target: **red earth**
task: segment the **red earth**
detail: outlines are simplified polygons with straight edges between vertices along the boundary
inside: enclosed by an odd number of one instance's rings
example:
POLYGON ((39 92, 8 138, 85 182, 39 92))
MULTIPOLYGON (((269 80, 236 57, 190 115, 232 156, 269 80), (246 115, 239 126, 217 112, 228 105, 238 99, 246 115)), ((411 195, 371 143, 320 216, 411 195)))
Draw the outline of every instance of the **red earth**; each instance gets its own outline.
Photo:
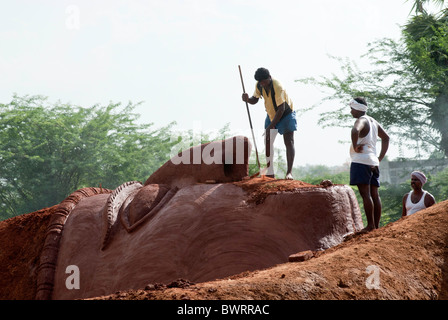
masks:
MULTIPOLYGON (((187 279, 179 279, 171 283, 148 283, 145 288, 117 292, 110 295, 93 298, 100 300, 245 300, 249 299, 264 300, 350 300, 354 299, 395 300, 407 299, 414 300, 446 300, 448 296, 448 200, 410 216, 399 220, 366 234, 356 235, 338 245, 324 251, 314 252, 311 259, 301 262, 286 262, 266 269, 242 273, 222 279, 201 283, 192 283, 187 279)), ((8 219, 0 222, 0 300, 31 300, 35 298, 37 270, 50 216, 56 210, 56 206, 8 219)), ((260 189, 256 183, 245 186, 251 190, 255 202, 261 201, 271 193, 280 192, 285 188, 307 186, 304 182, 279 180, 271 183, 268 188, 260 189)))

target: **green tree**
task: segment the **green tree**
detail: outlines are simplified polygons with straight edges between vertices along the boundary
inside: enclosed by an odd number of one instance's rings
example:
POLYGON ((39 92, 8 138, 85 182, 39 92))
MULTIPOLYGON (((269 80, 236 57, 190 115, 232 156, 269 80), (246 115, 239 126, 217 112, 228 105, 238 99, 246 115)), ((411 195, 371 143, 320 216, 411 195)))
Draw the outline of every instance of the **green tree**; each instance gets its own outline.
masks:
POLYGON ((349 184, 349 174, 348 170, 344 170, 338 169, 336 174, 333 169, 324 165, 306 165, 308 166, 296 167, 293 168, 293 176, 297 179, 314 185, 318 185, 324 180, 331 180, 335 184, 349 184))
POLYGON ((411 11, 415 11, 416 14, 427 14, 427 12, 425 8, 424 9, 424 4, 427 3, 432 2, 440 6, 443 6, 445 1, 443 0, 413 0, 414 3, 412 8, 411 11))
MULTIPOLYGON (((427 13, 421 2, 417 7, 420 11, 405 25, 403 33, 406 51, 414 68, 414 72, 421 78, 429 84, 428 89, 435 98, 429 105, 429 118, 433 127, 437 130, 441 137, 440 144, 442 150, 448 155, 448 51, 448 11, 445 9, 436 15, 427 13)), ((438 3, 443 5, 443 1, 437 1, 438 3)))
POLYGON ((344 104, 335 110, 321 114, 319 124, 326 126, 350 126, 353 120, 346 106, 353 96, 365 96, 369 104, 369 113, 385 127, 399 145, 415 148, 418 157, 421 153, 430 153, 436 150, 441 150, 448 156, 448 58, 448 29, 446 9, 434 17, 421 12, 424 1, 416 1, 415 7, 418 13, 403 29, 402 38, 398 41, 386 38, 369 44, 369 49, 365 56, 370 60, 374 68, 371 70, 361 71, 354 62, 338 58, 343 76, 332 75, 326 77, 301 79, 297 81, 331 90, 323 101, 338 101, 344 104))
POLYGON ((170 151, 175 142, 171 141, 171 128, 174 123, 157 130, 152 129, 152 124, 136 125, 138 117, 133 111, 138 104, 130 103, 123 107, 120 103, 104 106, 96 105, 90 108, 85 108, 59 103, 51 104, 43 96, 14 96, 10 103, 0 105, 0 218, 6 218, 57 204, 75 190, 84 187, 100 186, 113 189, 124 182, 134 180, 145 181, 147 177, 169 159, 170 151))
POLYGON ((425 183, 424 189, 430 192, 435 198, 436 202, 444 201, 448 199, 448 168, 445 169, 433 175, 428 175, 428 181, 426 185, 425 183))
POLYGON ((382 203, 382 216, 380 222, 380 226, 384 226, 391 222, 395 221, 401 218, 402 210, 402 199, 405 193, 410 192, 410 183, 406 182, 398 185, 394 185, 387 183, 383 183, 379 191, 382 203))

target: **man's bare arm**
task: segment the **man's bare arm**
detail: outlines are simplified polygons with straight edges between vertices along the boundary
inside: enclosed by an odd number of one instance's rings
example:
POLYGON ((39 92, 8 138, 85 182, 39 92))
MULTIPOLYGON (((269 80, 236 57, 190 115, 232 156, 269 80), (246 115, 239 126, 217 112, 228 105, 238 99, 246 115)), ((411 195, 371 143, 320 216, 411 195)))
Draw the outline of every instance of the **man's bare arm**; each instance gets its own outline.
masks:
POLYGON ((383 129, 379 124, 378 127, 378 135, 380 139, 381 137, 381 149, 379 157, 379 161, 382 161, 387 152, 389 145, 389 140, 390 140, 389 136, 383 129))
POLYGON ((259 100, 259 99, 253 96, 249 98, 248 94, 246 93, 245 92, 242 96, 242 100, 245 102, 249 102, 247 103, 254 105, 252 104, 256 104, 259 100))

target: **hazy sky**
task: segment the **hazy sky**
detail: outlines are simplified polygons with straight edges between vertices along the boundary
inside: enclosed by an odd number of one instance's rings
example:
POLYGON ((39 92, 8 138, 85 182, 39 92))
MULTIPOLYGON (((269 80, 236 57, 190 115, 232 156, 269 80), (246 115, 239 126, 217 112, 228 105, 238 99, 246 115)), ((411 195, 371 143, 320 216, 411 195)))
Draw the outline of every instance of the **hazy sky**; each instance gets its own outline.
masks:
MULTIPOLYGON (((339 72, 339 66, 328 55, 350 58, 361 66, 368 66, 359 57, 367 51, 367 43, 386 37, 399 39, 401 26, 408 18, 413 3, 402 0, 324 0, 314 1, 292 0, 181 0, 115 1, 108 0, 70 1, 8 1, 2 0, 0 15, 0 103, 9 103, 13 94, 26 95, 38 94, 47 96, 51 102, 61 101, 87 107, 96 104, 106 105, 110 102, 143 102, 136 111, 141 115, 141 121, 154 123, 156 129, 176 120, 178 130, 201 130, 212 133, 230 123, 231 133, 247 135, 252 140, 245 104, 241 99, 242 88, 237 65, 242 68, 246 91, 252 95, 255 86, 254 71, 261 66, 268 68, 273 76, 282 82, 292 99, 297 110, 316 104, 324 95, 316 88, 299 84, 295 80, 300 78, 324 76, 339 72)), ((316 164, 341 165, 349 159, 349 130, 345 128, 322 129, 317 125, 318 114, 334 106, 324 105, 311 112, 299 114, 296 138, 296 165, 316 164)), ((249 107, 260 153, 263 151, 262 138, 265 115, 264 104, 261 99, 259 104, 249 107)), ((397 156, 396 147, 392 146, 389 155, 392 159, 397 156)), ((283 142, 280 136, 275 147, 283 148, 283 142)))

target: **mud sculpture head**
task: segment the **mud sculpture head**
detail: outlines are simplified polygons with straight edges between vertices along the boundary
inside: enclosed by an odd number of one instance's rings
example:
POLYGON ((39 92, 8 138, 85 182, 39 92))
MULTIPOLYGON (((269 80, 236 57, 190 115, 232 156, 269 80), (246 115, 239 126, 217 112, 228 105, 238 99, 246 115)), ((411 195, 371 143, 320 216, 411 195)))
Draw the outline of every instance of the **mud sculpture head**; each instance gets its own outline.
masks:
MULTIPOLYGON (((127 182, 107 194, 96 194, 80 199, 67 215, 54 268, 41 268, 44 272, 39 279, 46 281, 37 295, 37 299, 71 299, 91 297, 108 294, 121 290, 142 288, 151 283, 168 283, 180 278, 196 282, 208 281, 236 274, 244 271, 264 268, 288 261, 288 256, 299 251, 323 249, 339 243, 346 233, 360 230, 363 226, 358 205, 352 189, 347 186, 315 186, 304 184, 303 188, 295 187, 270 195, 261 203, 252 203, 251 192, 244 186, 251 180, 247 179, 250 145, 246 137, 235 137, 228 141, 220 141, 192 148, 169 161, 152 175, 142 184, 136 181, 127 182), (67 285, 68 278, 67 269, 73 267, 79 271, 79 289, 74 289, 67 285), (193 160, 191 152, 203 152, 200 163, 176 163, 180 158, 193 160), (242 163, 238 163, 237 142, 243 141, 244 157, 242 163), (207 164, 211 158, 224 160, 220 163, 207 164)), ((274 180, 260 180, 261 184, 269 184, 270 191, 274 180)), ((48 257, 41 257, 41 262, 48 263, 48 257)))
POLYGON ((214 182, 218 183, 239 181, 248 175, 249 162, 249 158, 251 151, 251 145, 248 139, 242 136, 237 136, 225 140, 215 141, 190 148, 180 153, 171 159, 149 177, 145 183, 145 185, 156 183, 179 187, 199 183, 214 182))

